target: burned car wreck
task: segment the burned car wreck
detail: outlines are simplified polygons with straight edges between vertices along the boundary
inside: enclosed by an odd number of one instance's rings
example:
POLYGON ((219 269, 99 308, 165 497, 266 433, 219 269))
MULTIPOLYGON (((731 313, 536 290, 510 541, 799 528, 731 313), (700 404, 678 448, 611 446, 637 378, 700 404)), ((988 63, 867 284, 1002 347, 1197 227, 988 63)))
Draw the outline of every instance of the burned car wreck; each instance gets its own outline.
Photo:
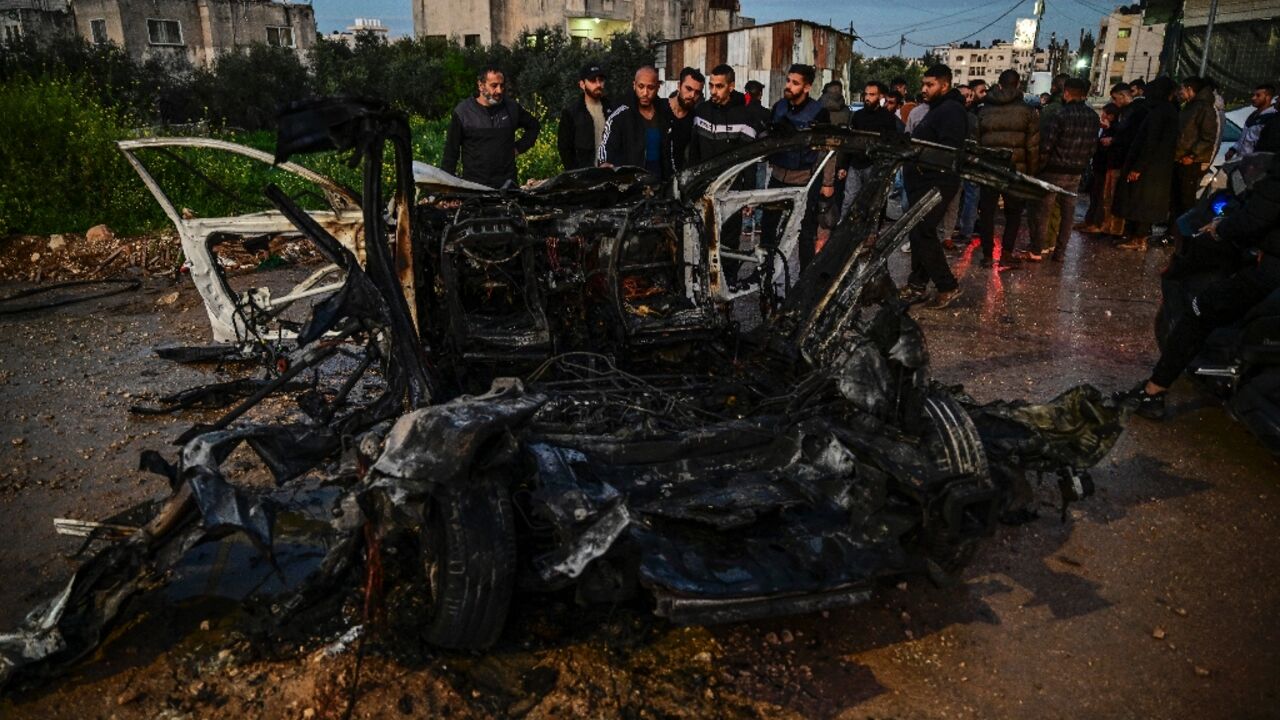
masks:
POLYGON ((184 432, 176 460, 149 451, 142 465, 169 477, 173 495, 134 514, 136 529, 97 548, 59 595, 32 611, 22 629, 0 636, 0 681, 62 667, 92 648, 132 595, 161 584, 178 558, 205 542, 240 533, 271 561, 281 505, 270 490, 236 485, 222 465, 241 444, 252 448, 279 488, 306 481, 331 487, 327 509, 333 541, 300 588, 269 610, 280 622, 320 602, 333 587, 412 588, 414 609, 400 618, 430 644, 478 650, 497 642, 516 594, 570 591, 583 603, 651 597, 655 613, 680 623, 719 622, 845 606, 867 598, 881 578, 920 573, 941 584, 955 578, 1034 472, 1057 475, 1065 504, 1093 491, 1086 471, 1107 453, 1123 429, 1124 413, 1086 385, 1041 405, 1007 401, 983 406, 931 379, 924 335, 897 298, 886 260, 937 199, 936 192, 883 229, 882 213, 895 169, 914 161, 1028 198, 1059 190, 1015 172, 1007 157, 971 146, 957 149, 830 128, 772 136, 693 168, 664 184, 635 168, 580 170, 524 190, 494 191, 412 163, 404 119, 366 102, 326 100, 295 107, 282 118, 275 161, 311 151, 350 151, 364 169, 361 192, 331 188, 344 206, 321 218, 273 185, 265 190, 278 212, 255 228, 287 222, 332 263, 326 276, 304 322, 285 322, 256 292, 230 293, 217 267, 197 269, 223 304, 206 303, 221 347, 168 351, 174 359, 265 358, 263 376, 164 398, 156 411, 231 405, 220 418, 184 432), (864 157, 873 175, 814 262, 799 272, 794 252, 805 189, 730 191, 735 175, 774 151, 803 146, 864 157), (770 203, 793 209, 780 247, 720 247, 721 224, 744 207, 770 203), (296 398, 297 410, 271 423, 249 418, 262 399, 279 393, 296 398))

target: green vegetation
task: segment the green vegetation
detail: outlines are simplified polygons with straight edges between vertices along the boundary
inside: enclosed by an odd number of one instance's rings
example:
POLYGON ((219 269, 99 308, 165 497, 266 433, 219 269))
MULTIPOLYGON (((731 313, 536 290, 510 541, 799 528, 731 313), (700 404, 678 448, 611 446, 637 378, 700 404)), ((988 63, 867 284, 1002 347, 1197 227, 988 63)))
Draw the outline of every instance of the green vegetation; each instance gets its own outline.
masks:
MULTIPOLYGON (((449 114, 455 104, 473 93, 478 69, 491 64, 507 69, 509 93, 542 119, 544 129, 535 147, 517 160, 521 180, 551 177, 562 170, 554 144, 559 109, 577 94, 577 69, 589 59, 599 60, 625 78, 632 68, 655 61, 651 44, 634 35, 616 35, 607 49, 576 48, 562 30, 537 32, 535 41, 515 47, 464 48, 442 41, 405 39, 387 44, 362 36, 354 47, 320 38, 304 64, 293 51, 257 45, 219 58, 212 68, 195 68, 167 61, 135 62, 118 47, 65 39, 42 45, 26 39, 0 46, 0 131, 7 140, 0 148, 0 234, 81 232, 100 222, 127 234, 164 229, 168 221, 114 144, 117 140, 148 135, 197 135, 225 139, 267 151, 274 150, 274 118, 286 103, 320 95, 362 96, 384 101, 411 118, 415 159, 435 164, 440 161, 449 114)), ((177 205, 204 217, 226 215, 266 208, 262 190, 267 182, 275 182, 310 206, 317 202, 304 185, 261 163, 208 150, 180 149, 166 153, 150 150, 139 153, 177 205), (190 172, 193 166, 214 183, 213 187, 190 172)), ((294 160, 351 187, 359 187, 359 174, 334 153, 326 153, 294 160)))

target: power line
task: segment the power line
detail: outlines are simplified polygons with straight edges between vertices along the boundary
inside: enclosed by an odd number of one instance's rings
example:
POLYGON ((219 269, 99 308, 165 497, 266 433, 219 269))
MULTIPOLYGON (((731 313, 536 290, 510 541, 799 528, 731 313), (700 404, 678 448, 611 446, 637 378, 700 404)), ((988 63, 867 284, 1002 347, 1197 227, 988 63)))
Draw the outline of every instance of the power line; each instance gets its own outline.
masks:
POLYGON ((1008 16, 1026 2, 1026 0, 1017 0, 1014 4, 1004 12, 993 20, 977 30, 959 38, 943 43, 934 43, 926 45, 909 40, 906 42, 920 47, 931 48, 960 42, 979 34, 985 31, 1008 16))
POLYGON ((939 21, 970 13, 987 9, 979 5, 979 7, 972 7, 953 13, 941 16, 913 22, 888 31, 866 35, 866 37, 880 37, 914 31, 920 28, 922 25, 935 23, 939 21))

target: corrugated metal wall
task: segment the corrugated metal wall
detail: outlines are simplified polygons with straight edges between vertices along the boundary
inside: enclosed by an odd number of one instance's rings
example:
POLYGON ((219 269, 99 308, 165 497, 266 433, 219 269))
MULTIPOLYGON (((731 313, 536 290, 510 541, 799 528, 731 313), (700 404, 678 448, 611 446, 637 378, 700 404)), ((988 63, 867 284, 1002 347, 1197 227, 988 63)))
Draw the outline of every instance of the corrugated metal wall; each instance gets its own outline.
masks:
POLYGON ((853 37, 828 27, 799 21, 787 21, 767 25, 692 37, 666 43, 666 58, 663 90, 664 94, 675 89, 679 72, 685 66, 695 67, 704 72, 724 62, 732 66, 737 77, 737 87, 740 91, 748 80, 757 80, 765 86, 764 101, 766 106, 780 98, 787 68, 794 63, 813 64, 817 70, 814 95, 818 94, 823 84, 838 79, 848 85, 848 71, 853 51, 853 37))

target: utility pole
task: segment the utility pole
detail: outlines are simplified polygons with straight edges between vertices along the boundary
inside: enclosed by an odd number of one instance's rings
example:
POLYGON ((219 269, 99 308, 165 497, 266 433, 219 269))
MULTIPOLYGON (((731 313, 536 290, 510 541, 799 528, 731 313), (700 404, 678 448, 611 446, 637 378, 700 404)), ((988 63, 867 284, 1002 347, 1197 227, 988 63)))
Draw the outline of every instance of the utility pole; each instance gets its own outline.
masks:
POLYGON ((905 34, 900 35, 898 56, 899 58, 903 57, 903 51, 905 43, 905 34))
POLYGON ((1199 71, 1199 76, 1204 77, 1206 73, 1213 27, 1216 17, 1216 13, 1218 5, 1218 0, 1211 0, 1207 21, 1201 61, 1199 71))

